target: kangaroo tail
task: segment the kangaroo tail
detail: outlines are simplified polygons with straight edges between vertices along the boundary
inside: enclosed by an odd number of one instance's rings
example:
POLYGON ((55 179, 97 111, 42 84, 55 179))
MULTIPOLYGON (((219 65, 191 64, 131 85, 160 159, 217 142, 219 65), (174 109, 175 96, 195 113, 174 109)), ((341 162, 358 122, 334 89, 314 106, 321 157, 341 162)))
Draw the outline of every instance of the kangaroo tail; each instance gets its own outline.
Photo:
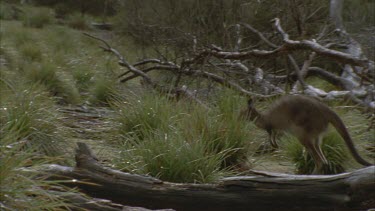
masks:
POLYGON ((352 140, 349 134, 349 133, 340 117, 334 112, 328 108, 329 109, 328 114, 330 122, 336 129, 340 135, 341 135, 345 142, 350 152, 356 161, 361 164, 365 166, 369 166, 373 165, 361 157, 356 149, 352 140))

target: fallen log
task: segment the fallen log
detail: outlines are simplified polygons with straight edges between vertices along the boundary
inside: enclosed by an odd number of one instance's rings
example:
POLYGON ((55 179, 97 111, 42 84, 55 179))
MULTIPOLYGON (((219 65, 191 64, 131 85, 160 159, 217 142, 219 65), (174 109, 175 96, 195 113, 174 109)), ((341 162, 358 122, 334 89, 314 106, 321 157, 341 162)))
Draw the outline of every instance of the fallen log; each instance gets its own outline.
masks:
POLYGON ((101 165, 86 144, 79 143, 76 152, 77 167, 69 167, 57 165, 46 165, 42 170, 48 173, 52 179, 71 178, 70 186, 78 187, 83 192, 93 197, 110 200, 116 203, 144 207, 151 209, 162 209, 171 208, 177 210, 277 210, 281 211, 286 210, 290 211, 294 210, 315 211, 320 210, 324 211, 333 210, 367 210, 375 207, 375 165, 352 172, 335 175, 296 175, 282 174, 254 171, 252 176, 229 177, 212 184, 180 184, 167 182, 151 177, 126 173, 105 167, 101 165))

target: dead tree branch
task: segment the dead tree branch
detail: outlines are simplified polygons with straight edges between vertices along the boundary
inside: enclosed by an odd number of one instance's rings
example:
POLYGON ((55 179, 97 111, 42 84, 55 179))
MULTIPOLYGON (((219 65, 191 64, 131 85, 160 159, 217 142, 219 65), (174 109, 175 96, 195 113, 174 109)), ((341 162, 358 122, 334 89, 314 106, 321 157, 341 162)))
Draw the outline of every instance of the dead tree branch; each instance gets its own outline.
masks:
POLYGON ((365 210, 375 207, 375 183, 373 179, 375 168, 374 166, 347 173, 336 175, 312 176, 280 174, 254 171, 252 176, 229 177, 212 184, 180 184, 167 182, 151 177, 126 173, 104 167, 94 158, 87 145, 80 143, 76 152, 77 167, 71 167, 55 165, 48 165, 37 171, 49 174, 51 179, 70 178, 72 182, 67 184, 79 189, 92 197, 110 200, 116 203, 132 206, 140 206, 152 209, 159 209, 172 208, 178 210, 246 210, 250 208, 256 210, 286 210, 291 211, 303 209, 307 211, 350 210, 365 210))

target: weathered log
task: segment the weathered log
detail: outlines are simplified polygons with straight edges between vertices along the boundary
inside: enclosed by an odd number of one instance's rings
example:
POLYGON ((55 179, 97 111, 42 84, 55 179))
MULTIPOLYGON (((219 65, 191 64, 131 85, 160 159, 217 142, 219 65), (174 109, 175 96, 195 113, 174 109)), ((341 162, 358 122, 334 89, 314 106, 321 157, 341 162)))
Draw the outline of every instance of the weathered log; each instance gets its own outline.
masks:
POLYGON ((117 203, 154 209, 161 209, 170 208, 178 210, 293 210, 365 210, 375 207, 375 166, 369 167, 348 173, 326 176, 317 176, 278 174, 263 172, 253 172, 255 176, 246 176, 225 178, 213 184, 181 184, 166 182, 152 177, 130 174, 104 167, 100 164, 87 146, 80 142, 76 154, 77 167, 70 167, 55 165, 49 165, 43 170, 51 175, 51 178, 72 178, 71 186, 75 186, 90 196, 110 200, 117 203))

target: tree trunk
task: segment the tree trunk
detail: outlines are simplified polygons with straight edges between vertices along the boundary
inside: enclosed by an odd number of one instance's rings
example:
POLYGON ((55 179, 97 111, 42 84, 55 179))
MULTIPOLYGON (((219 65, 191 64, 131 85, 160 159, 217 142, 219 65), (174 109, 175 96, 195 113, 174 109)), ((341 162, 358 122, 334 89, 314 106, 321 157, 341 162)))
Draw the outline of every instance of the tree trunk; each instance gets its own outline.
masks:
POLYGON ((364 210, 375 207, 375 183, 374 179, 375 167, 373 166, 348 173, 328 176, 314 176, 279 174, 263 172, 253 172, 255 176, 246 176, 225 178, 213 184, 181 184, 166 182, 152 177, 130 174, 104 167, 98 163, 95 157, 87 146, 82 143, 78 143, 79 148, 76 154, 77 167, 70 167, 55 165, 48 165, 44 171, 49 173, 51 179, 74 178, 68 185, 77 187, 87 194, 93 197, 107 199, 117 203, 154 209, 161 209, 170 208, 178 210, 286 210, 302 210, 306 211, 313 210, 364 210))

